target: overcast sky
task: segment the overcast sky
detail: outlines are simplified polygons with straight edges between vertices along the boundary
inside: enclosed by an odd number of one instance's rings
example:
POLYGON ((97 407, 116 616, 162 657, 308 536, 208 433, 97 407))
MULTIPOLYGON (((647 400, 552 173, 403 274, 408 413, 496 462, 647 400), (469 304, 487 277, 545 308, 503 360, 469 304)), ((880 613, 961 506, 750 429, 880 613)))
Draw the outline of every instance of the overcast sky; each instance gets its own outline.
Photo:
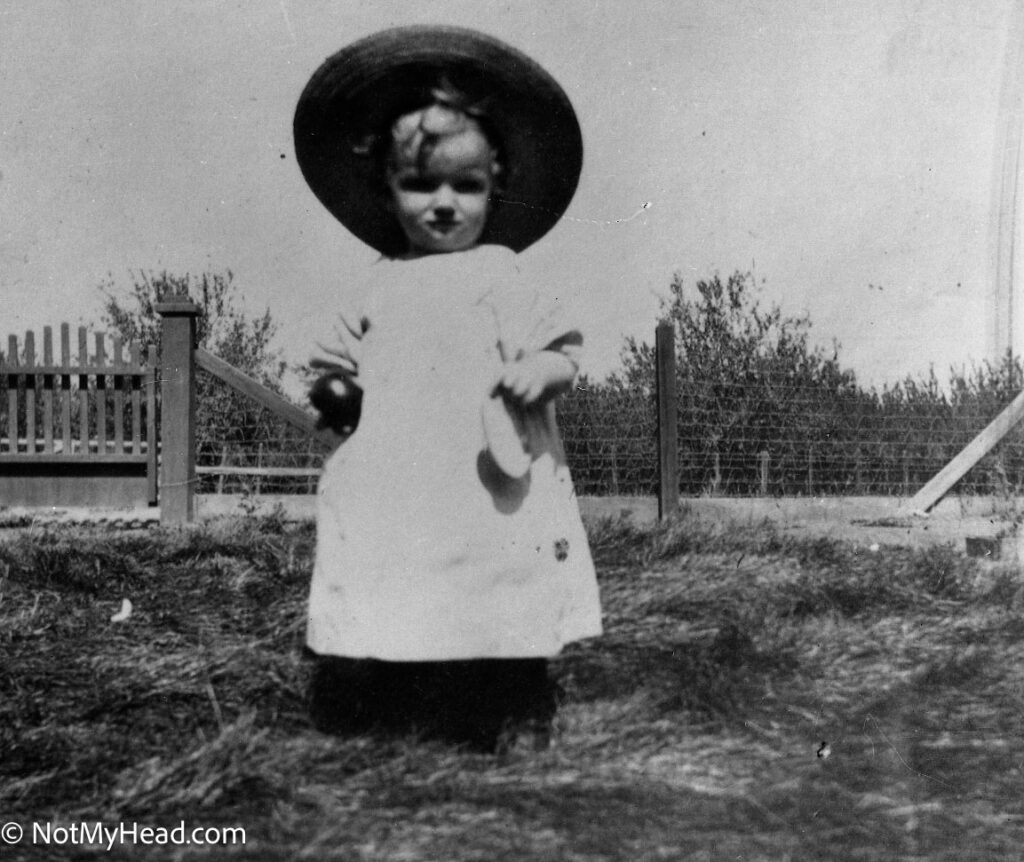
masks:
POLYGON ((0 336, 62 322, 99 321, 101 283, 109 277, 127 291, 133 270, 233 270, 252 314, 268 308, 280 326, 279 346, 296 363, 308 355, 310 326, 349 298, 375 254, 345 232, 308 191, 294 160, 290 126, 297 97, 320 61, 343 45, 382 27, 421 22, 453 23, 490 32, 529 53, 561 81, 579 113, 587 153, 579 191, 562 224, 527 253, 578 302, 588 344, 586 369, 598 375, 617 367, 624 334, 652 339, 659 300, 677 269, 689 284, 720 271, 751 270, 764 281, 765 299, 794 314, 809 313, 820 343, 841 342, 840 358, 867 384, 983 358, 991 352, 993 176, 1011 0, 588 0, 403 0, 399 2, 264 0, 102 0, 5 0, 0 9, 0 287, 4 300, 0 336))

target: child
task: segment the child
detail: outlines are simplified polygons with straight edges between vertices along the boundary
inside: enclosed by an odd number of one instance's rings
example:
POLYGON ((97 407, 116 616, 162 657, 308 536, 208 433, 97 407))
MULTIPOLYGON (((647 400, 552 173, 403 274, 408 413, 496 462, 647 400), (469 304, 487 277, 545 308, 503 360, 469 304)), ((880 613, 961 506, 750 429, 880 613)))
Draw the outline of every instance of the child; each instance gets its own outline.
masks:
POLYGON ((384 255, 368 275, 363 314, 341 318, 337 341, 313 361, 326 375, 313 394, 324 423, 354 433, 327 462, 319 490, 317 551, 309 603, 308 647, 319 657, 310 693, 313 720, 322 729, 357 732, 378 728, 412 729, 493 752, 521 735, 544 747, 557 703, 546 663, 564 644, 602 632, 596 577, 554 420, 553 400, 573 385, 581 337, 520 273, 515 255, 554 226, 573 196, 583 157, 578 125, 567 96, 549 75, 518 51, 481 34, 456 28, 414 27, 385 31, 356 43, 328 59, 307 85, 296 111, 295 132, 298 161, 313 191, 343 224, 384 255))

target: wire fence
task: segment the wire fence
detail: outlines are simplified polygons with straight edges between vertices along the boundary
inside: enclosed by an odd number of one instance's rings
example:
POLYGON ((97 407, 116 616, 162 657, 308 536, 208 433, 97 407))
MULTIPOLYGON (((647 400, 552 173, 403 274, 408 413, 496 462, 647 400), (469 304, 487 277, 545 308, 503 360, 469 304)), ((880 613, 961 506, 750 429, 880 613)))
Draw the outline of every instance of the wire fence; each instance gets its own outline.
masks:
MULTIPOLYGON (((819 398, 788 390, 776 380, 755 388, 747 384, 703 386, 696 384, 677 390, 679 489, 684 496, 911 496, 951 460, 1012 401, 1013 392, 979 399, 940 394, 916 402, 875 394, 846 399, 846 404, 823 405, 819 398), (770 391, 774 406, 764 403, 770 391)), ((558 407, 569 462, 579 493, 595 495, 655 495, 658 491, 657 403, 654 394, 599 389, 573 392, 558 407)), ((1024 491, 1024 427, 1013 431, 958 482, 958 493, 1014 495, 1024 491)))
POLYGON ((213 494, 315 494, 319 473, 329 452, 327 446, 290 424, 275 413, 205 371, 197 373, 196 460, 197 492, 213 494))
MULTIPOLYGON (((936 383, 867 393, 855 388, 825 394, 779 379, 728 382, 683 380, 677 388, 679 491, 683 496, 911 496, 963 449, 1018 394, 1019 380, 1009 379, 950 389, 936 383)), ((197 463, 200 493, 313 493, 329 449, 271 412, 207 374, 200 373, 197 427, 197 463)), ((577 492, 582 495, 658 495, 659 485, 657 402, 651 387, 602 384, 580 386, 558 402, 558 419, 577 492)), ((956 493, 1014 495, 1024 492, 1024 430, 1014 430, 958 483, 956 493)))
POLYGON ((558 403, 557 418, 577 494, 598 496, 619 495, 656 495, 658 487, 657 403, 653 394, 637 390, 575 389, 558 403))
MULTIPOLYGON (((912 495, 969 443, 1013 399, 1013 390, 970 398, 937 392, 916 399, 875 397, 854 398, 842 409, 823 410, 820 400, 783 388, 778 381, 752 387, 748 384, 681 387, 678 393, 678 428, 679 489, 683 495, 776 496, 912 495), (785 410, 750 405, 770 392, 784 395, 785 410)), ((199 373, 196 453, 199 493, 313 494, 329 448, 207 373, 199 373)), ((659 484, 656 398, 652 392, 599 386, 575 390, 558 403, 558 419, 577 492, 582 495, 657 495, 659 484)), ((957 484, 958 493, 1012 495, 1024 494, 1024 427, 1013 431, 957 484)), ((72 433, 77 435, 78 413, 71 412, 72 433)), ((6 379, 0 381, 0 396, 6 396, 6 379)), ((131 419, 131 404, 125 407, 125 422, 131 419)), ((77 404, 74 384, 69 397, 77 404)))

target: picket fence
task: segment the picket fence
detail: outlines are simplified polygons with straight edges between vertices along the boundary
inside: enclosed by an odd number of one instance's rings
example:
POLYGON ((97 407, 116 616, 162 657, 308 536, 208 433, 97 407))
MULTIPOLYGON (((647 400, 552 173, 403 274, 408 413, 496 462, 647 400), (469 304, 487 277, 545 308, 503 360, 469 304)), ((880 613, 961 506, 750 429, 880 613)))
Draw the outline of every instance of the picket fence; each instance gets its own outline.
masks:
POLYGON ((143 354, 141 347, 96 332, 91 356, 85 326, 77 329, 77 356, 72 355, 71 328, 67 323, 60 325, 60 358, 55 358, 52 326, 43 327, 41 356, 37 354, 35 333, 27 332, 21 345, 16 335, 9 336, 7 350, 0 360, 0 386, 6 390, 0 410, 0 502, 6 505, 130 505, 157 503, 157 464, 156 353, 152 347, 143 354))
POLYGON ((78 327, 77 355, 72 353, 70 325, 60 325, 60 360, 54 360, 53 327, 43 327, 42 356, 37 355, 35 332, 26 333, 23 341, 9 335, 6 353, 0 353, 0 508, 12 506, 47 507, 78 506, 123 508, 160 505, 160 522, 173 525, 193 521, 199 474, 285 476, 308 480, 315 471, 308 468, 252 467, 227 465, 196 467, 196 374, 200 369, 263 407, 324 448, 333 448, 341 439, 315 427, 315 418, 196 344, 196 323, 201 309, 186 295, 168 295, 154 306, 161 319, 161 351, 124 343, 120 337, 94 333, 91 353, 86 327, 78 327))

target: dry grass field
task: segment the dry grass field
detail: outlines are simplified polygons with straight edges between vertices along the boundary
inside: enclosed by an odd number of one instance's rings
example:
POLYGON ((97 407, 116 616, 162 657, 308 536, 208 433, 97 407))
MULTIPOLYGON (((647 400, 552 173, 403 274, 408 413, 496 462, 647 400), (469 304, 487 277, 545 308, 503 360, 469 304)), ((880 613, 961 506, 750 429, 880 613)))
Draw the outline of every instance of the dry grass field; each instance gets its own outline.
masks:
POLYGON ((606 610, 606 636, 568 649, 554 665, 565 694, 552 750, 486 757, 411 738, 334 738, 310 729, 302 702, 310 667, 302 652, 304 603, 315 537, 311 527, 272 517, 219 520, 189 531, 33 526, 0 542, 0 820, 27 830, 19 845, 0 845, 0 859, 500 860, 988 860, 1020 857, 1024 843, 1024 580, 1016 568, 969 561, 950 546, 865 548, 829 538, 793 537, 768 525, 715 527, 684 517, 670 526, 642 526, 620 519, 589 523, 606 610), (33 844, 32 821, 57 825, 134 823, 141 827, 243 827, 246 844, 70 846, 33 844), (112 622, 125 597, 134 605, 129 618, 112 622))

